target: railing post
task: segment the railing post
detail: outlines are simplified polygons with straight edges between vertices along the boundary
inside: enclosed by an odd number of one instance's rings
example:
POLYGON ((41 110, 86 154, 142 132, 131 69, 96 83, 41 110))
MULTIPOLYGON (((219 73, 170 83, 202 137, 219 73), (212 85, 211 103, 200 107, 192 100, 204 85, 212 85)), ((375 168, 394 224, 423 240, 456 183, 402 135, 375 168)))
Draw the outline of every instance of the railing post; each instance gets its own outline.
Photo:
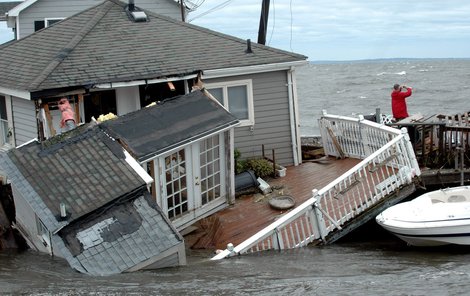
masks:
POLYGON ((410 140, 410 138, 407 130, 404 126, 401 130, 402 134, 404 135, 406 151, 406 157, 409 158, 410 162, 412 166, 412 169, 414 169, 414 174, 417 175, 421 175, 420 170, 418 162, 414 152, 413 146, 410 140))
POLYGON ((312 205, 312 210, 314 217, 313 221, 315 225, 313 225, 314 230, 318 231, 320 239, 321 238, 324 242, 325 240, 326 234, 327 232, 325 224, 326 224, 324 218, 323 219, 323 214, 319 209, 319 200, 321 197, 318 193, 318 189, 313 189, 312 192, 313 197, 315 200, 312 205))
POLYGON ((364 131, 362 122, 364 121, 364 117, 363 115, 359 115, 359 121, 358 123, 360 135, 361 145, 362 143, 362 149, 360 149, 363 154, 363 155, 360 156, 364 158, 371 154, 372 154, 373 151, 370 150, 369 140, 367 136, 367 133, 364 131))
POLYGON ((270 237, 271 237, 272 245, 272 249, 277 250, 281 249, 280 248, 278 237, 278 234, 277 229, 278 228, 274 229, 270 237))

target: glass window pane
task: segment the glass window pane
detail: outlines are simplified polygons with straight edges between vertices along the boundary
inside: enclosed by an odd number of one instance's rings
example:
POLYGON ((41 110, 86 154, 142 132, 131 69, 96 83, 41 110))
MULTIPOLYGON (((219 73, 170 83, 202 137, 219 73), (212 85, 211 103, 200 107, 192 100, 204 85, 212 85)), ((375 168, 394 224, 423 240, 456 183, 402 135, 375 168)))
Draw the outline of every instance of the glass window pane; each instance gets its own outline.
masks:
POLYGON ((235 86, 233 87, 228 87, 228 104, 229 104, 228 108, 231 113, 239 119, 248 119, 248 102, 247 91, 246 86, 235 86))
POLYGON ((223 105, 224 105, 223 94, 223 88, 211 88, 213 89, 208 89, 208 90, 212 95, 215 98, 223 105))
POLYGON ((7 120, 6 102, 5 96, 0 96, 0 119, 7 120))

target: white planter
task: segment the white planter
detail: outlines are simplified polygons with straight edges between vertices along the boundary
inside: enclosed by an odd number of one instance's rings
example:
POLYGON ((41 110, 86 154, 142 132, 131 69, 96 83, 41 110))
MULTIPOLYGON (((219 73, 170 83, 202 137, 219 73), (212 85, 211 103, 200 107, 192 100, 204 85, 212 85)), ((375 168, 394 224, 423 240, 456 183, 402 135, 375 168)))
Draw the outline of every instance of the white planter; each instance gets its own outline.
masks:
POLYGON ((286 175, 286 168, 282 166, 278 166, 281 168, 276 169, 276 176, 281 177, 285 177, 286 175))

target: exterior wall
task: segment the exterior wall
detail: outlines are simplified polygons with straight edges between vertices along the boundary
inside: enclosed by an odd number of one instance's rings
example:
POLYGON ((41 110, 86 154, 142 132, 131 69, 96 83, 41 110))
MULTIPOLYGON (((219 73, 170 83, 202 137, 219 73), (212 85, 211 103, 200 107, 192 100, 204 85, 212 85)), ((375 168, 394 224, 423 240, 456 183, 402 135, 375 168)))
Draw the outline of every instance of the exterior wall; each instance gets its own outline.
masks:
POLYGON ((46 18, 63 18, 71 16, 86 9, 102 2, 102 0, 69 0, 65 1, 57 0, 39 0, 19 13, 19 39, 23 38, 30 34, 34 33, 34 21, 44 20, 46 18))
POLYGON ((12 183, 12 191, 14 199, 16 219, 17 226, 18 224, 24 236, 26 236, 28 244, 33 248, 39 251, 47 253, 50 251, 43 244, 41 239, 38 234, 36 215, 31 207, 19 192, 18 192, 15 187, 12 183))
POLYGON ((35 102, 19 98, 13 97, 12 100, 12 107, 15 143, 15 147, 16 146, 23 144, 37 137, 37 127, 35 107, 34 103, 35 102))
POLYGON ((181 20, 181 11, 179 5, 175 1, 171 0, 135 0, 135 5, 140 8, 151 11, 151 12, 163 15, 179 20, 181 20))
POLYGON ((235 149, 239 149, 242 158, 260 157, 262 154, 262 146, 264 143, 266 156, 272 158, 272 149, 275 149, 276 162, 285 166, 294 164, 288 96, 288 79, 286 71, 272 72, 205 80, 206 84, 227 81, 252 79, 254 108, 254 119, 255 123, 253 127, 247 126, 235 128, 235 149))
MULTIPOLYGON (((34 32, 34 21, 43 20, 46 18, 63 18, 71 16, 88 8, 96 5, 102 2, 102 0, 39 0, 19 13, 19 38, 23 38, 28 35, 34 32)), ((135 0, 135 5, 143 9, 147 9, 154 12, 178 19, 181 19, 181 14, 180 9, 176 2, 168 0, 135 0)))
POLYGON ((139 86, 132 86, 134 87, 116 88, 116 99, 118 115, 119 116, 123 115, 127 113, 135 111, 140 109, 140 101, 139 86))

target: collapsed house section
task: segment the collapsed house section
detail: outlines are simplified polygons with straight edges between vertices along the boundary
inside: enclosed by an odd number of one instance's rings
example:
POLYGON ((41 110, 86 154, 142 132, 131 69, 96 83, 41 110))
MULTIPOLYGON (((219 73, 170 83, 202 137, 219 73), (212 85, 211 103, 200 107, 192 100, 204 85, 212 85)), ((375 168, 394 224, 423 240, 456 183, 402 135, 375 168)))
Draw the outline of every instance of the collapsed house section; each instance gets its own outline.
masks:
POLYGON ((22 235, 32 249, 65 258, 72 267, 81 272, 93 275, 106 275, 143 269, 173 266, 185 264, 185 252, 183 239, 152 198, 147 189, 152 181, 144 170, 136 164, 134 159, 127 157, 122 147, 102 131, 99 126, 81 126, 57 138, 52 138, 41 143, 34 141, 0 155, 0 166, 11 184, 15 205, 16 222, 14 226, 22 235))

